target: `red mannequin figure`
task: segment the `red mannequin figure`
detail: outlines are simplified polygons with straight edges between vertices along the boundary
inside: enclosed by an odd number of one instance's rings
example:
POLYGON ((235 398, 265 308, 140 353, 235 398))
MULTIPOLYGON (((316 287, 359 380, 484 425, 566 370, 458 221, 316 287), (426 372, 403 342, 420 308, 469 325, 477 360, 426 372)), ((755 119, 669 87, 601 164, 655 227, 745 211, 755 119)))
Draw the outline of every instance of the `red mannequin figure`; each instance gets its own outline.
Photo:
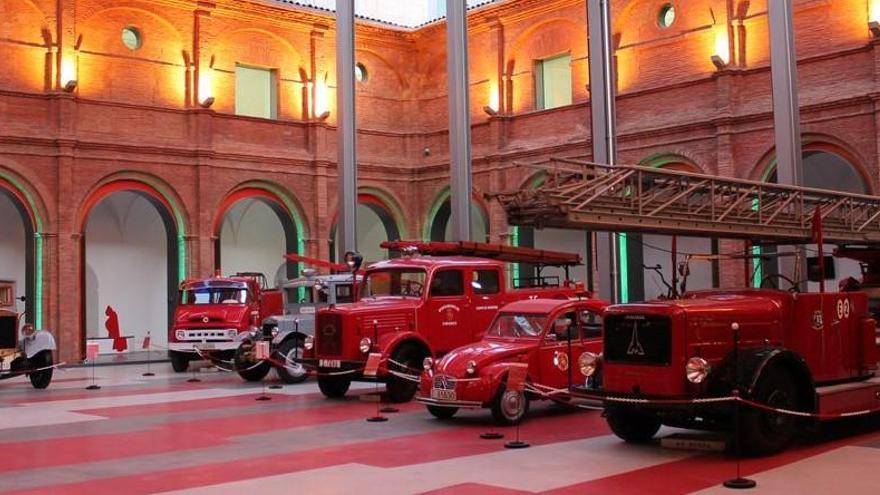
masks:
POLYGON ((125 338, 121 337, 117 313, 108 305, 105 311, 107 318, 105 325, 110 338, 114 339, 113 344, 113 349, 120 352, 127 349, 127 342, 125 338))

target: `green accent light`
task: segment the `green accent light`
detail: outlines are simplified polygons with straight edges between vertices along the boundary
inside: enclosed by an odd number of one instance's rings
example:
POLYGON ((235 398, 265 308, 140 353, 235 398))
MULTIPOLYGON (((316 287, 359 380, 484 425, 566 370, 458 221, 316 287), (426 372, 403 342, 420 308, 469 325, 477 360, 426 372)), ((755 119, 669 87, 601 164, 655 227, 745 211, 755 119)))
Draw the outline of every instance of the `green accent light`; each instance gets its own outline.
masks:
POLYGON ((626 233, 618 234, 618 248, 619 270, 620 303, 629 303, 629 279, 628 256, 628 239, 626 233))
MULTIPOLYGON (((519 236, 520 230, 518 226, 513 226, 511 232, 510 241, 510 245, 514 247, 519 247, 520 243, 519 236)), ((513 282, 519 279, 521 271, 520 263, 512 263, 512 275, 513 279, 510 284, 513 285, 513 282)))
POLYGON ((763 279, 762 266, 762 261, 760 257, 762 253, 760 246, 752 246, 752 253, 754 257, 753 260, 753 279, 752 283, 754 288, 761 288, 761 280, 763 279))
POLYGON ((44 290, 43 275, 43 244, 42 240, 43 222, 40 216, 34 200, 31 194, 20 182, 10 175, 0 172, 0 176, 13 185, 25 198, 27 202, 35 223, 34 228, 35 241, 34 246, 34 299, 34 326, 39 329, 42 328, 43 314, 43 294, 44 290))

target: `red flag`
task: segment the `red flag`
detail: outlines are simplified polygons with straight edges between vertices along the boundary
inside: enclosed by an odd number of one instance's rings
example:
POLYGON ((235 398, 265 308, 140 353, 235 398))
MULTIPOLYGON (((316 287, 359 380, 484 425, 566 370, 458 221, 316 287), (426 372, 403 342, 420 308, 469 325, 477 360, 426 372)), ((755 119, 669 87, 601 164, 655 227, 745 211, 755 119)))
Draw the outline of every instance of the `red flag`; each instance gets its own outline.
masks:
POLYGON ((370 353, 367 360, 364 371, 363 375, 368 377, 372 377, 376 376, 378 371, 379 365, 381 361, 381 353, 370 353))
POLYGON ((269 341, 260 341, 256 343, 255 349, 256 359, 260 360, 264 360, 270 357, 269 345, 269 341))
POLYGON ((148 331, 146 336, 143 341, 142 349, 150 349, 151 345, 151 339, 150 332, 148 331))
POLYGON ((86 355, 88 360, 93 360, 97 359, 99 351, 99 342, 87 342, 87 351, 86 355))
POLYGON ((512 363, 509 368, 507 380, 507 390, 515 392, 523 392, 525 389, 525 383, 528 372, 528 363, 512 363))

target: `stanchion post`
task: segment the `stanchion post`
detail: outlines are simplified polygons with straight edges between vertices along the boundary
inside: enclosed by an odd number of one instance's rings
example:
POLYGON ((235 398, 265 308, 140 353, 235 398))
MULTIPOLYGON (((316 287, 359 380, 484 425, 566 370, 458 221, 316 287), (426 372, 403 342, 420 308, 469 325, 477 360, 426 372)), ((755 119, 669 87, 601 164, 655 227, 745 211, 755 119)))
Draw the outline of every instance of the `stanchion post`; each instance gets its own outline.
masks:
MULTIPOLYGON (((528 371, 528 363, 514 363, 509 368, 506 385, 507 391, 519 392, 523 401, 528 401, 525 395, 525 384, 528 371)), ((520 449, 530 447, 530 443, 520 440, 520 424, 523 418, 520 418, 515 427, 516 435, 515 440, 505 443, 504 447, 510 449, 520 449)))
POLYGON ((99 348, 99 344, 96 342, 87 342, 87 358, 90 363, 91 371, 91 384, 86 387, 87 390, 97 390, 101 388, 100 386, 96 384, 95 371, 95 364, 97 359, 99 348))
MULTIPOLYGON (((267 362, 270 357, 270 343, 266 339, 255 342, 255 359, 260 363, 267 362)), ((260 380, 262 388, 261 395, 256 398, 257 401, 268 401, 272 398, 266 394, 266 385, 265 376, 260 380)), ((257 366, 256 364, 251 366, 257 366)))
POLYGON ((735 322, 730 325, 733 332, 734 350, 733 349, 734 370, 734 384, 733 395, 735 400, 734 407, 734 447, 736 459, 736 478, 727 480, 722 483, 724 487, 732 489, 750 489, 756 487, 757 483, 754 480, 741 477, 741 452, 740 419, 741 412, 740 403, 740 389, 739 382, 740 366, 738 358, 739 336, 739 324, 735 322))
POLYGON ((155 376, 155 374, 151 370, 151 340, 150 331, 147 331, 147 334, 144 340, 143 348, 147 350, 147 371, 141 375, 143 376, 148 377, 155 376))
MULTIPOLYGON (((378 373, 378 369, 381 359, 381 353, 370 353, 364 368, 364 377, 377 377, 378 373)), ((369 422, 382 422, 389 421, 387 417, 381 415, 382 410, 381 408, 382 396, 379 391, 379 384, 377 379, 374 390, 376 397, 376 415, 365 419, 369 422)), ((374 332, 377 325, 377 321, 374 321, 374 332)))

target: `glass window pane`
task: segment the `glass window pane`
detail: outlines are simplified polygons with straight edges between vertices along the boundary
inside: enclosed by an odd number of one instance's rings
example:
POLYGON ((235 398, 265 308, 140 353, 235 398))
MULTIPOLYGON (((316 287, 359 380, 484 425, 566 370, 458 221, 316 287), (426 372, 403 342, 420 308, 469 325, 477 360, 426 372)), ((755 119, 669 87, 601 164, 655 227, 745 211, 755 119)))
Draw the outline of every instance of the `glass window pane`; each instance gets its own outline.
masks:
POLYGON ((239 115, 263 118, 275 118, 276 114, 275 93, 275 71, 236 65, 235 113, 239 115))
POLYGON ((571 56, 567 54, 560 56, 545 59, 540 62, 540 69, 537 74, 539 79, 536 87, 538 91, 538 109, 549 109, 572 104, 571 63, 571 56))

